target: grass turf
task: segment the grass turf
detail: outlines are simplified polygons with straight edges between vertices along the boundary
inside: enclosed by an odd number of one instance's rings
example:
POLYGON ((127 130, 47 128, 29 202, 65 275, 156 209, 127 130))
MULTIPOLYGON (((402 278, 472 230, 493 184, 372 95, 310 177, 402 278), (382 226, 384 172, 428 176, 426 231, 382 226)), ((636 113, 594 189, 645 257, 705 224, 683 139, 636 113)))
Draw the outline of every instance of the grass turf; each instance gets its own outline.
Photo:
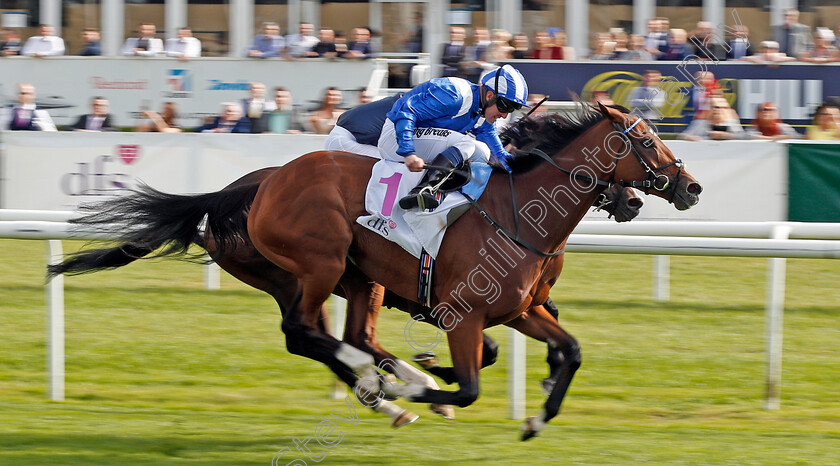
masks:
MULTIPOLYGON (((573 382, 562 412, 536 440, 518 442, 518 422, 507 419, 506 374, 508 329, 489 330, 501 347, 499 363, 482 371, 482 395, 472 407, 457 410, 458 421, 450 422, 432 416, 423 405, 397 401, 421 415, 419 422, 393 431, 385 418, 352 402, 360 421, 354 425, 331 412, 350 413, 345 401, 328 398, 333 379, 327 369, 315 362, 287 354, 274 300, 224 274, 221 291, 204 291, 200 266, 176 261, 142 261, 119 270, 66 279, 66 316, 67 402, 49 402, 46 395, 44 272, 45 242, 0 240, 0 464, 270 464, 276 452, 289 450, 274 463, 343 464, 835 464, 840 456, 840 308, 840 261, 788 260, 785 323, 782 410, 763 410, 765 259, 672 257, 671 301, 652 302, 650 257, 569 253, 564 274, 551 294, 561 309, 561 324, 581 342, 584 363, 573 382), (341 432, 340 442, 328 449, 313 439, 321 421, 333 420, 341 432), (312 458, 295 447, 308 436, 312 458)), ((528 340, 528 415, 536 414, 544 400, 537 382, 547 373, 544 344, 528 340)), ((404 341, 405 313, 383 310, 380 327, 383 346, 405 359, 415 352, 404 341)), ((413 331, 417 342, 432 341, 432 330, 413 331)), ((68 250, 80 244, 64 242, 68 250)))

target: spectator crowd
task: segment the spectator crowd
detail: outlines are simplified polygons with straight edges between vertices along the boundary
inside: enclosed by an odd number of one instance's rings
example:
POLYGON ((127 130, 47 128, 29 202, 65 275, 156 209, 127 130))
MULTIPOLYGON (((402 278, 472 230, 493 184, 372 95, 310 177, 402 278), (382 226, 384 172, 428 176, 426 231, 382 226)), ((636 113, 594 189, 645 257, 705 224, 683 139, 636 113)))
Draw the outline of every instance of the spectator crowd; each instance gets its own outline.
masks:
MULTIPOLYGON (((377 53, 372 42, 372 29, 366 26, 354 28, 349 43, 345 34, 323 26, 315 37, 313 23, 303 23, 299 24, 299 32, 283 36, 277 23, 266 21, 242 56, 253 58, 273 58, 278 57, 288 59, 319 58, 369 59, 377 53)), ((19 32, 13 28, 0 29, 0 56, 12 56, 19 55, 35 57, 59 56, 63 55, 98 56, 102 54, 100 33, 97 28, 85 27, 81 33, 82 48, 74 53, 66 52, 64 40, 56 35, 53 26, 41 24, 36 35, 22 42, 19 32)), ((174 57, 184 60, 201 57, 202 49, 201 41, 194 36, 190 27, 178 27, 178 37, 164 41, 158 37, 159 33, 154 23, 144 22, 137 26, 136 36, 127 38, 120 50, 120 55, 138 57, 174 57)))
POLYGON ((700 21, 692 31, 670 27, 670 19, 662 17, 652 18, 647 22, 648 32, 643 35, 629 34, 622 28, 612 28, 608 31, 592 33, 589 56, 577 57, 574 49, 568 46, 565 32, 559 27, 536 31, 532 38, 523 33, 512 34, 501 29, 474 28, 469 44, 466 39, 466 29, 460 26, 451 26, 449 33, 449 42, 442 45, 441 60, 445 76, 458 76, 470 79, 482 65, 501 60, 522 59, 577 60, 629 60, 634 61, 683 60, 690 55, 700 60, 735 61, 770 64, 792 61, 816 63, 828 63, 840 61, 840 40, 831 29, 819 27, 813 33, 810 27, 798 22, 799 12, 790 8, 784 13, 785 23, 772 29, 772 36, 758 43, 753 42, 746 26, 738 25, 725 31, 729 37, 721 38, 710 22, 700 21))
MULTIPOLYGON (((502 29, 473 28, 468 40, 466 28, 459 26, 450 26, 449 41, 441 46, 440 61, 443 76, 458 76, 474 82, 498 61, 519 59, 556 60, 617 60, 646 61, 695 59, 740 61, 771 66, 792 61, 820 64, 840 61, 840 39, 828 28, 812 28, 799 22, 799 12, 793 8, 784 11, 784 23, 772 28, 770 36, 758 43, 753 41, 746 26, 740 25, 726 29, 727 37, 720 37, 711 23, 700 20, 692 31, 671 27, 668 17, 649 18, 645 35, 628 34, 622 27, 592 34, 588 56, 578 58, 574 48, 567 46, 565 31, 555 27, 537 31, 530 37, 522 32, 513 34, 502 29)), ((283 87, 274 87, 268 96, 264 84, 256 82, 250 84, 250 96, 241 101, 222 103, 219 113, 194 130, 202 132, 289 133, 300 132, 329 133, 341 113, 342 91, 336 88, 327 89, 317 108, 304 111, 292 103, 291 93, 283 87)), ((756 110, 756 118, 746 131, 742 126, 739 116, 729 105, 713 74, 708 71, 696 77, 696 85, 691 90, 689 107, 694 109, 693 121, 679 137, 688 140, 768 139, 775 140, 800 136, 797 132, 780 121, 778 107, 772 102, 761 103, 756 110)), ((294 59, 319 58, 368 59, 378 52, 372 42, 373 31, 368 27, 355 27, 349 42, 342 32, 323 26, 316 32, 312 23, 300 23, 298 31, 284 36, 276 22, 265 22, 242 56, 257 59, 273 58, 294 59)), ((183 60, 201 57, 202 46, 189 27, 178 28, 178 38, 160 39, 155 23, 139 23, 135 36, 127 39, 120 50, 122 56, 145 57, 167 56, 183 60)), ((16 29, 10 27, 0 31, 0 56, 21 55, 35 57, 66 55, 65 44, 50 25, 40 25, 38 34, 23 41, 16 29)), ((34 104, 34 86, 22 82, 19 87, 18 103, 0 114, 0 128, 56 130, 47 112, 34 104)), ((659 71, 649 69, 626 103, 639 110, 644 117, 655 120, 662 116, 657 109, 665 105, 664 93, 656 91, 662 77, 659 71)), ((836 103, 826 102, 815 111, 813 124, 805 134, 810 139, 840 139, 840 113, 836 103)), ((145 122, 135 127, 137 131, 175 132, 184 130, 178 122, 178 113, 174 102, 165 102, 159 113, 149 110, 141 112, 145 122)), ((80 117, 69 129, 84 131, 107 131, 115 128, 113 117, 107 113, 109 102, 101 96, 91 100, 91 113, 80 117)), ((85 28, 81 34, 83 47, 74 53, 81 56, 101 56, 101 37, 97 28, 85 28)), ((594 92, 592 99, 611 103, 607 92, 594 92)), ((421 21, 417 21, 419 29, 411 36, 422 37, 421 21)), ((360 92, 359 102, 368 99, 360 92)))
MULTIPOLYGON (((191 129, 183 127, 179 121, 178 107, 174 102, 168 101, 163 103, 159 112, 148 109, 141 112, 142 122, 131 129, 135 132, 175 132, 190 131, 206 133, 266 133, 289 134, 304 133, 329 134, 339 117, 344 111, 342 104, 344 92, 336 87, 327 88, 317 106, 305 111, 299 105, 294 105, 291 92, 282 86, 274 87, 269 95, 263 82, 250 82, 248 95, 238 101, 221 103, 219 114, 206 118, 203 125, 191 129)), ((47 109, 37 106, 35 87, 30 83, 19 83, 17 87, 17 98, 15 104, 0 111, 0 130, 58 131, 47 109)), ((104 96, 94 96, 90 102, 90 113, 79 116, 72 125, 62 129, 71 131, 105 132, 120 130, 109 110, 110 102, 104 96)), ((357 103, 362 104, 370 101, 364 88, 350 91, 357 103)))

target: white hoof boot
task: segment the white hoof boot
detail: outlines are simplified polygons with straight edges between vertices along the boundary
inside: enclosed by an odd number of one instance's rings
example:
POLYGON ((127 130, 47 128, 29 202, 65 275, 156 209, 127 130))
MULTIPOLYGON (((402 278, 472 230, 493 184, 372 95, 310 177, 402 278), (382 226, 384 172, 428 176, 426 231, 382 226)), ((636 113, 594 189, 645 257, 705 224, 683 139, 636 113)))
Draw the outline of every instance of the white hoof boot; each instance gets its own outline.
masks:
POLYGON ((383 390, 386 395, 401 397, 409 401, 416 401, 416 397, 422 395, 427 389, 425 386, 413 383, 405 384, 393 384, 385 383, 383 386, 383 390))
POLYGON ((374 375, 369 376, 362 377, 357 380, 354 388, 354 392, 358 394, 367 395, 372 395, 380 398, 380 382, 379 378, 374 375))
POLYGON ((392 425, 394 428, 398 428, 404 425, 409 424, 414 422, 420 417, 416 414, 406 410, 395 404, 386 400, 380 400, 376 407, 375 406, 374 411, 385 414, 392 419, 392 425))

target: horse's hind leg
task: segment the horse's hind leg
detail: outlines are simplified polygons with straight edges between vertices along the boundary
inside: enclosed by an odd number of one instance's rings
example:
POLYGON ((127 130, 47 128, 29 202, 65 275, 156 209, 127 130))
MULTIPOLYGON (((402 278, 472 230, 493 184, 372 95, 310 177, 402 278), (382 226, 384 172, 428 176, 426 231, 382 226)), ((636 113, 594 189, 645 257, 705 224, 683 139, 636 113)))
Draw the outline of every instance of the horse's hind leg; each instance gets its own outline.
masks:
POLYGON ((266 258, 279 267, 290 272, 299 279, 299 289, 283 320, 282 329, 286 335, 287 347, 291 353, 311 358, 334 368, 343 364, 361 376, 356 386, 362 385, 368 392, 378 393, 379 382, 372 367, 373 357, 333 337, 320 329, 318 323, 321 307, 334 290, 344 272, 347 253, 353 237, 351 227, 342 196, 326 178, 328 173, 316 173, 310 178, 311 183, 303 184, 280 171, 263 183, 255 199, 248 217, 248 233, 258 251, 266 258))
POLYGON ((547 360, 550 366, 551 374, 543 383, 549 394, 542 411, 539 416, 527 419, 523 425, 523 440, 527 440, 538 434, 549 420, 556 416, 574 375, 581 363, 581 353, 577 341, 560 327, 550 313, 542 306, 537 306, 529 309, 526 315, 518 317, 506 324, 528 336, 548 343, 549 349, 547 360))

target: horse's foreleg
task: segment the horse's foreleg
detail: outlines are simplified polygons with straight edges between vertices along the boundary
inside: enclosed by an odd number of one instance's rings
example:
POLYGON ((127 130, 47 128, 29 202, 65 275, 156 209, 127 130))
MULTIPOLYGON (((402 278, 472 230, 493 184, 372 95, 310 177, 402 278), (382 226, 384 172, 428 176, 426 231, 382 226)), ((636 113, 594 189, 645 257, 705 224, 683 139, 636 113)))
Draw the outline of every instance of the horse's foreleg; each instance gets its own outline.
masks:
MULTIPOLYGON (((345 274, 342 278, 340 285, 344 291, 347 298, 347 317, 343 340, 361 350, 373 355, 375 362, 379 368, 392 374, 404 382, 424 385, 429 388, 436 389, 440 388, 433 378, 412 366, 384 349, 379 343, 377 337, 377 323, 379 312, 382 306, 384 295, 384 287, 370 280, 351 264, 348 264, 345 274)), ((454 419, 454 410, 451 406, 433 405, 429 406, 433 412, 445 418, 454 419)))
POLYGON ((471 404, 479 397, 479 372, 482 353, 483 339, 482 335, 483 321, 477 318, 461 320, 447 335, 455 373, 460 388, 456 391, 433 390, 418 384, 396 385, 389 387, 392 393, 412 401, 440 404, 451 404, 461 407, 465 407, 471 404))
MULTIPOLYGON (((445 367, 437 365, 437 356, 431 352, 425 352, 414 355, 414 360, 424 368, 428 372, 443 380, 447 384, 451 384, 457 382, 457 377, 453 367, 445 367)), ((498 344, 490 337, 485 333, 483 336, 483 346, 481 364, 482 369, 491 365, 497 361, 498 351, 498 344)))
POLYGON ((549 389, 549 395, 539 416, 527 419, 523 425, 523 440, 527 440, 538 434, 549 420, 555 417, 558 413, 561 405, 574 375, 581 363, 581 353, 577 341, 560 327, 550 313, 542 306, 537 306, 529 309, 527 313, 506 324, 531 337, 548 343, 549 351, 547 360, 551 369, 551 375, 544 383, 544 387, 549 389))
MULTIPOLYGON (((339 284, 342 289, 347 300, 347 313, 343 341, 362 351, 372 355, 375 363, 381 368, 393 372, 393 365, 387 361, 400 361, 397 357, 386 351, 380 346, 376 337, 376 326, 378 314, 382 304, 384 293, 384 287, 371 281, 355 268, 352 264, 348 263, 344 275, 339 284)), ((376 397, 366 396, 372 410, 388 415, 396 427, 415 421, 419 416, 400 407, 394 403, 385 400, 378 393, 376 397)))

